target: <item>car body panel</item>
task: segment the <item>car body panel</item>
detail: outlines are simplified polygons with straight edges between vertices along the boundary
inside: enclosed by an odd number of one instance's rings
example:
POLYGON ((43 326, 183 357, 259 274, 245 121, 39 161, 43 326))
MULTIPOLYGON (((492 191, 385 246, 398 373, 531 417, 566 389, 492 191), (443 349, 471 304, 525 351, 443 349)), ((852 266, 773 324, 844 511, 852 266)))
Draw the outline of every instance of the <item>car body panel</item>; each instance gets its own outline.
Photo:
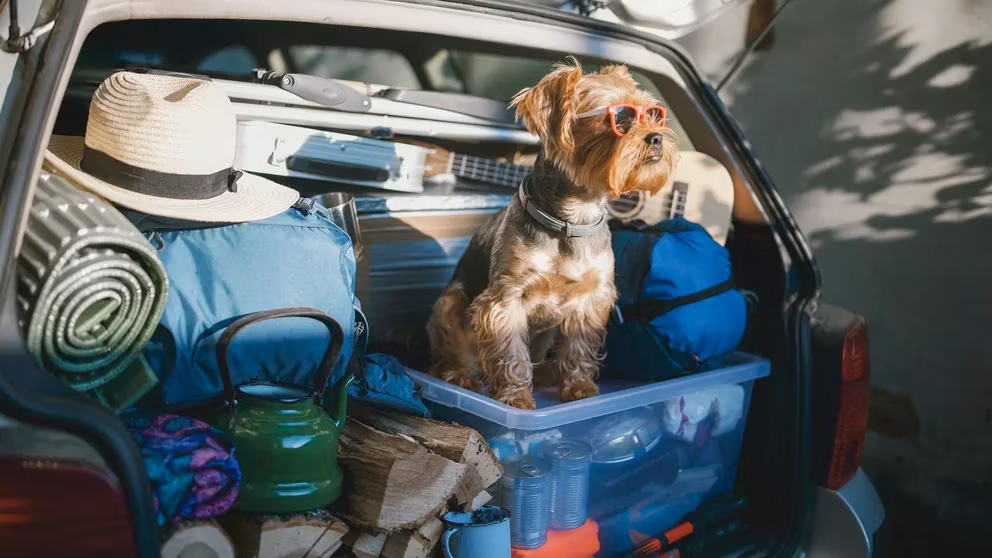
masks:
POLYGON ((808 542, 804 546, 806 555, 810 558, 857 558, 873 556, 876 533, 880 530, 885 519, 885 511, 881 501, 871 481, 865 472, 859 469, 856 475, 846 484, 836 491, 821 487, 815 489, 812 523, 808 542))

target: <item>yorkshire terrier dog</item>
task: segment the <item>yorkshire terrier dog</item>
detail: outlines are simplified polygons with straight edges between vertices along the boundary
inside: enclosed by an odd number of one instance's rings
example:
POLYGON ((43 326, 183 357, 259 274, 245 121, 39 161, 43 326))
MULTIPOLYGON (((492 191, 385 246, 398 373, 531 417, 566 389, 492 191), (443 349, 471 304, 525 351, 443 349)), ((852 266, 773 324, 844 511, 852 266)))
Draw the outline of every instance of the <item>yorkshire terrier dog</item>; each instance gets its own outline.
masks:
POLYGON ((667 182, 679 160, 675 135, 666 125, 666 111, 651 94, 639 88, 625 66, 611 65, 586 75, 575 59, 558 65, 535 86, 521 91, 511 101, 518 117, 544 144, 531 175, 521 185, 511 204, 487 221, 475 235, 435 306, 427 327, 432 349, 431 373, 444 380, 478 392, 482 387, 473 373, 475 362, 491 398, 520 409, 536 409, 531 384, 556 381, 563 402, 599 395, 596 379, 608 320, 615 304, 614 263, 606 212, 607 200, 637 190, 656 194, 667 182))

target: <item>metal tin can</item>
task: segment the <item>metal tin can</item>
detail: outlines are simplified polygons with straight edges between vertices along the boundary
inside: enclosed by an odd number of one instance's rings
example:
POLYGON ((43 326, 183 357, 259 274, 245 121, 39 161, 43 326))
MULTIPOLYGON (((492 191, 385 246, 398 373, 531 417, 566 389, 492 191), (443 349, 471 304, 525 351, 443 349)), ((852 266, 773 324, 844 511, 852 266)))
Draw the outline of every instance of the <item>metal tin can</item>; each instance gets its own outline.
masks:
POLYGON ((563 440, 550 440, 542 446, 542 455, 551 463, 550 486, 550 526, 554 529, 568 530, 578 528, 585 524, 588 512, 589 478, 592 448, 589 444, 578 440, 563 440))
POLYGON ((504 475, 500 480, 500 495, 502 506, 510 511, 511 544, 516 549, 534 549, 543 546, 546 542, 549 522, 551 465, 546 458, 525 455, 512 458, 503 462, 504 475))

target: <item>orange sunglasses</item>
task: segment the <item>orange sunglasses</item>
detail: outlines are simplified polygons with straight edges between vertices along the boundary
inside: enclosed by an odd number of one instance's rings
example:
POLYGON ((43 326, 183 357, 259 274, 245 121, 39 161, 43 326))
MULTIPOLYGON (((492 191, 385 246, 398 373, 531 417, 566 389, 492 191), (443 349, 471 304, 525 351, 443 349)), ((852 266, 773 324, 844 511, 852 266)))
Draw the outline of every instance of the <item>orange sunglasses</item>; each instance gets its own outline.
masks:
POLYGON ((578 114, 575 118, 585 118, 599 115, 608 114, 613 132, 618 136, 626 135, 634 125, 640 123, 646 117, 659 119, 664 125, 667 120, 667 109, 661 106, 653 105, 614 104, 609 106, 578 114))

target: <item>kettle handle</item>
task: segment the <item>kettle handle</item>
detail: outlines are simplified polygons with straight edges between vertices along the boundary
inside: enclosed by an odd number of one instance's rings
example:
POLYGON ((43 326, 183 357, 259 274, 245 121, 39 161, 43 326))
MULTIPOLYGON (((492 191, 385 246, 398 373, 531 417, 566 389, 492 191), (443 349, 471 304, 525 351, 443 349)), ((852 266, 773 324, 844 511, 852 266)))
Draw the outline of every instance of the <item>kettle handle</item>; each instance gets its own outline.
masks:
POLYGON ((330 340, 328 348, 318 367, 314 381, 314 389, 318 404, 322 401, 324 390, 344 345, 344 333, 339 323, 327 314, 313 308, 303 307, 296 307, 263 311, 244 315, 228 326, 217 343, 216 354, 219 370, 224 386, 225 399, 232 407, 235 401, 235 390, 231 377, 228 359, 228 349, 235 336, 247 326, 274 318, 297 317, 308 317, 322 322, 330 331, 330 340))

